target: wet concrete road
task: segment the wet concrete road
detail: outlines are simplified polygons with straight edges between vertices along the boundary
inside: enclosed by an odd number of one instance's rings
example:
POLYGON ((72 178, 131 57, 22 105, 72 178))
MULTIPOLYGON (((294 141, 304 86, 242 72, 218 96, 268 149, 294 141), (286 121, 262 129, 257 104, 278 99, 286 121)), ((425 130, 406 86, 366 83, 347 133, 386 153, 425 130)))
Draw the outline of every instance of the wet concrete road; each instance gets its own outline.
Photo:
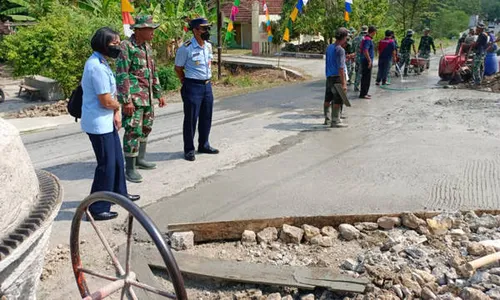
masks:
MULTIPOLYGON (((279 117, 294 121, 271 129, 301 132, 282 141, 281 145, 273 148, 266 157, 217 174, 192 188, 173 197, 167 197, 147 207, 146 211, 163 230, 168 223, 307 215, 324 215, 344 213, 396 212, 422 210, 450 210, 474 208, 497 208, 500 201, 499 119, 500 111, 498 94, 437 88, 437 61, 433 60, 433 69, 420 77, 411 77, 402 84, 399 79, 393 79, 392 89, 409 88, 403 92, 372 87, 373 101, 353 99, 353 107, 348 110, 350 128, 343 129, 328 129, 322 126, 321 104, 323 97, 323 81, 273 91, 273 102, 268 91, 244 104, 230 101, 221 103, 221 107, 228 109, 236 106, 245 111, 274 108, 287 112, 279 117)), ((250 140, 247 147, 253 147, 250 140)))

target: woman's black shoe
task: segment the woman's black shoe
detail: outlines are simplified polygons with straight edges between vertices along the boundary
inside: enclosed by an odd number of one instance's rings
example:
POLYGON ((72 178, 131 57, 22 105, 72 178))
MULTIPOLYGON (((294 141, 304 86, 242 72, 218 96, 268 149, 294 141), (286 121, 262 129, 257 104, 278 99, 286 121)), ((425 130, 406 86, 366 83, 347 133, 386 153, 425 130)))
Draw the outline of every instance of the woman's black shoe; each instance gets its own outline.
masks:
POLYGON ((92 216, 95 221, 102 221, 109 220, 117 218, 118 214, 117 212, 102 212, 104 213, 92 214, 92 216))
POLYGON ((129 200, 133 201, 137 201, 140 200, 140 195, 136 195, 128 194, 127 196, 129 200))

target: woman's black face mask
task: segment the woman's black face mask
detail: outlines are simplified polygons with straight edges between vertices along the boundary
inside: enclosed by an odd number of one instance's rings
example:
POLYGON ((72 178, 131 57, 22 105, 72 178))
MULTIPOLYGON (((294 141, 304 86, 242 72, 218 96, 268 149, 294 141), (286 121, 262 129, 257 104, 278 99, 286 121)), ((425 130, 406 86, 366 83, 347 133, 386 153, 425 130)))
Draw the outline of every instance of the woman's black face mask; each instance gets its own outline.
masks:
POLYGON ((121 52, 121 48, 119 46, 115 45, 109 45, 107 51, 108 52, 107 55, 108 56, 114 59, 116 59, 119 55, 121 52))

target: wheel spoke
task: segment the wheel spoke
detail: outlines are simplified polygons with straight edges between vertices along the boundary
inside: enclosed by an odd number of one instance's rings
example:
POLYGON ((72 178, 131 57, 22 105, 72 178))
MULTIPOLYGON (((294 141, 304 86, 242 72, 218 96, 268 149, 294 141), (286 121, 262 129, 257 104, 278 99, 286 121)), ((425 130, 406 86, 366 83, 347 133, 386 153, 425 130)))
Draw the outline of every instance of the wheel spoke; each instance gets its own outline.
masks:
POLYGON ((125 286, 125 280, 117 280, 104 287, 93 293, 89 296, 83 299, 86 300, 100 300, 105 298, 117 291, 125 286))
POLYGON ((83 268, 79 268, 79 272, 80 271, 87 274, 104 279, 111 281, 116 281, 121 279, 111 276, 103 274, 87 269, 83 268))
POLYGON ((118 259, 115 255, 109 244, 100 229, 98 228, 96 223, 89 211, 87 209, 86 214, 87 218, 89 219, 92 226, 96 232, 98 236, 111 258, 114 265, 120 276, 124 276, 125 272, 123 268, 120 264, 118 259))
POLYGON ((131 285, 145 290, 171 299, 177 299, 176 295, 172 293, 153 287, 150 286, 136 281, 129 281, 128 283, 131 285))
POLYGON ((128 291, 128 293, 131 299, 134 300, 139 300, 137 296, 131 286, 129 286, 128 291))
POLYGON ((132 239, 132 235, 133 221, 134 219, 132 215, 130 214, 129 213, 128 220, 128 228, 127 237, 126 256, 126 275, 124 276, 128 276, 130 273, 131 250, 132 239))

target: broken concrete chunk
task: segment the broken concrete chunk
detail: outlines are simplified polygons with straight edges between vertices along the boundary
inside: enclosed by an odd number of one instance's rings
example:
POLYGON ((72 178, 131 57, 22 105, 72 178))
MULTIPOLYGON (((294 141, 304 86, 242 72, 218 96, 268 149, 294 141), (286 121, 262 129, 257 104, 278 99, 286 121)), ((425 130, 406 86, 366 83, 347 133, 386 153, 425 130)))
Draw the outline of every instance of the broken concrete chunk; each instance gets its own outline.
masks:
POLYGON ((405 226, 411 229, 416 229, 420 227, 421 226, 426 226, 426 222, 423 220, 419 218, 412 213, 403 213, 401 217, 402 223, 405 226))
POLYGON ((369 222, 361 222, 355 224, 355 228, 361 231, 372 231, 377 230, 379 226, 378 225, 377 223, 369 222))
POLYGON ((349 241, 357 238, 361 235, 360 231, 353 226, 349 224, 341 224, 339 227, 339 232, 341 237, 349 241))
POLYGON ((176 250, 185 250, 190 249, 194 247, 194 234, 191 230, 190 232, 175 232, 171 235, 170 239, 172 248, 176 250))
POLYGON ((326 226, 321 229, 321 233, 326 236, 328 236, 336 238, 338 237, 338 232, 334 227, 330 226, 326 226))
POLYGON ((342 263, 341 268, 345 270, 354 271, 357 269, 358 263, 356 260, 352 259, 347 259, 342 263))
POLYGON ((401 225, 401 219, 398 217, 391 217, 386 216, 379 218, 377 221, 378 226, 384 229, 390 230, 401 225))
POLYGON ((291 295, 287 295, 283 297, 282 296, 281 300, 294 300, 292 296, 291 295))
POLYGON ((477 256, 482 256, 486 254, 485 247, 481 244, 477 242, 472 242, 467 245, 467 251, 470 255, 477 256))
POLYGON ((304 232, 302 229, 297 227, 284 224, 282 228, 280 236, 280 240, 286 243, 300 244, 304 234, 304 232))
POLYGON ((269 294, 266 299, 269 300, 281 300, 282 298, 280 294, 281 293, 271 293, 273 294, 269 294))
POLYGON ((475 218, 470 221, 469 224, 469 228, 473 231, 477 231, 478 227, 482 227, 490 229, 496 227, 498 227, 498 221, 496 217, 488 214, 485 214, 479 218, 475 218))
POLYGON ((303 296, 299 299, 304 300, 315 300, 315 298, 314 294, 309 294, 304 296, 303 296))
POLYGON ((471 300, 488 300, 491 298, 485 294, 481 291, 480 290, 469 287, 467 287, 463 289, 461 294, 461 298, 471 300))
POLYGON ((241 242, 244 244, 252 244, 256 243, 256 235, 254 231, 246 230, 245 230, 242 235, 242 237, 241 242))
POLYGON ((316 227, 305 224, 301 226, 304 232, 304 237, 306 241, 310 241, 313 237, 321 235, 320 229, 316 228, 316 227))
POLYGON ((278 238, 278 232, 276 228, 274 227, 268 227, 257 233, 257 239, 259 243, 263 242, 265 243, 269 243, 277 240, 278 238))

